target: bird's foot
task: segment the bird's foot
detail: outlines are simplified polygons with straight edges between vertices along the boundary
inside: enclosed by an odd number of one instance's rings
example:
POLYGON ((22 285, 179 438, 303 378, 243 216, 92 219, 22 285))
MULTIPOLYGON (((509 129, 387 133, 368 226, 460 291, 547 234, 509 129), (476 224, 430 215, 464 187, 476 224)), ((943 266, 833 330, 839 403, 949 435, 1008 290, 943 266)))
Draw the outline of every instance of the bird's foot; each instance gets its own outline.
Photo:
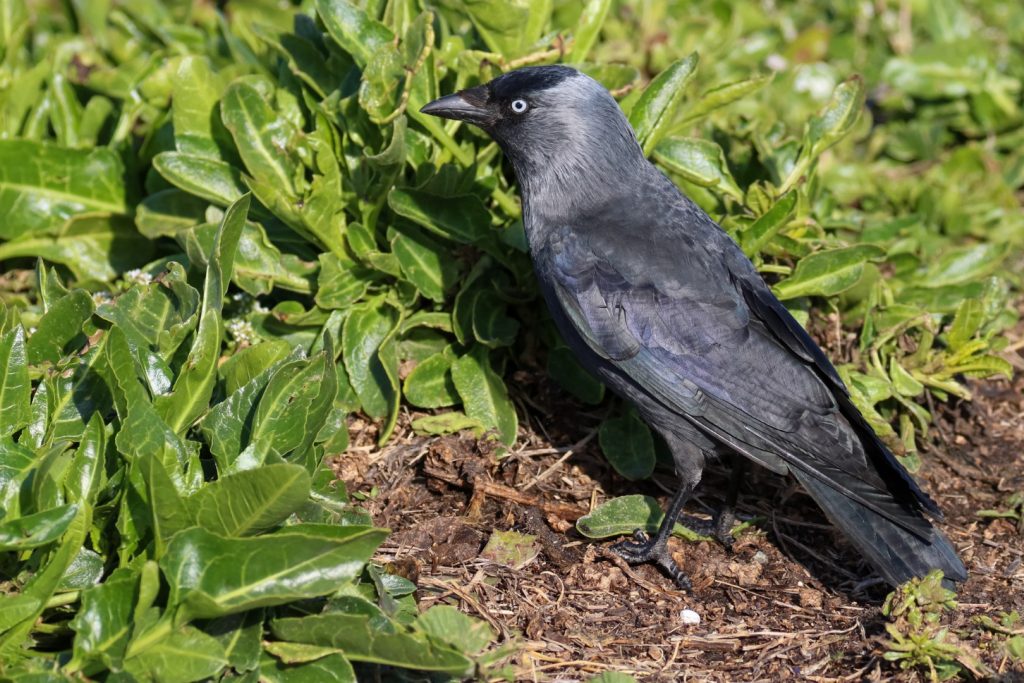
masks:
POLYGON ((678 522, 698 535, 712 537, 720 543, 727 549, 731 550, 734 540, 731 530, 736 520, 734 512, 729 508, 723 508, 710 521, 686 515, 681 515, 678 522))
POLYGON ((667 542, 650 538, 643 530, 637 529, 633 535, 633 540, 623 541, 611 546, 611 550, 631 564, 651 562, 662 568, 669 577, 673 579, 682 590, 690 591, 692 585, 690 579, 677 565, 667 547, 667 542))

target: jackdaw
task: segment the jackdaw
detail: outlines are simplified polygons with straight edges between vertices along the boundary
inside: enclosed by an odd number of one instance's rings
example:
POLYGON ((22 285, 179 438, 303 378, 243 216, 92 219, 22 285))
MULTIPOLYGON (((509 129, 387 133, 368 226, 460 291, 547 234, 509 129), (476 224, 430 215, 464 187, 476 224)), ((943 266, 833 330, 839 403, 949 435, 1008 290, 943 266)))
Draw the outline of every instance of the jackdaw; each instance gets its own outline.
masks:
POLYGON ((708 529, 726 544, 742 465, 749 460, 781 475, 792 474, 886 580, 894 586, 938 567, 949 580, 964 581, 967 571, 949 542, 923 515, 941 518, 940 509, 919 487, 852 404, 848 390, 821 349, 775 297, 738 245, 645 157, 625 116, 606 88, 574 68, 559 65, 523 68, 427 104, 421 112, 475 124, 491 136, 510 160, 521 189, 525 230, 540 289, 565 341, 588 370, 631 403, 669 446, 680 481, 658 532, 651 539, 641 532, 613 547, 627 562, 656 562, 685 590, 691 583, 670 556, 666 542, 677 519, 698 527, 681 510, 700 480, 706 459, 728 455, 736 461, 726 504, 708 529))

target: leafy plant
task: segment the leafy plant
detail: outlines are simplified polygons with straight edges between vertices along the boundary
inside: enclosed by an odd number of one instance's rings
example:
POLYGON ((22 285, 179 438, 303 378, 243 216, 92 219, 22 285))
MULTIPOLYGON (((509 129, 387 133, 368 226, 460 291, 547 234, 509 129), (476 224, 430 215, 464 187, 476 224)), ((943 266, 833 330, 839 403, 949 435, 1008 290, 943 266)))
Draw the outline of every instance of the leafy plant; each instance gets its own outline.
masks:
POLYGON ((214 233, 199 293, 176 260, 153 270, 151 283, 135 286, 97 307, 83 289, 66 290, 55 272, 39 268, 45 311, 30 337, 12 311, 5 308, 1 347, 8 359, 0 399, 7 432, 1 442, 3 475, 0 545, 13 576, 0 600, 0 660, 9 675, 59 668, 64 674, 94 676, 109 670, 140 678, 199 680, 230 670, 283 680, 330 670, 335 680, 356 680, 352 662, 367 662, 465 676, 490 659, 475 659, 493 637, 487 627, 461 615, 457 630, 442 606, 417 616, 410 582, 385 575, 366 563, 387 533, 349 502, 344 489, 323 462, 324 445, 344 440, 344 423, 332 418, 336 379, 334 341, 328 332, 312 357, 286 347, 252 346, 217 368, 222 346, 221 307, 251 203, 247 194, 229 206, 214 233), (191 426, 200 415, 211 458, 204 458, 191 426), (235 388, 209 407, 219 385, 235 388), (30 377, 39 380, 33 397, 30 377))
POLYGON ((936 570, 921 579, 913 579, 888 595, 881 611, 892 621, 886 625, 886 630, 892 639, 884 643, 886 650, 883 656, 887 661, 897 662, 902 669, 918 667, 925 668, 931 681, 947 680, 966 670, 977 676, 987 672, 987 667, 978 659, 941 624, 943 612, 956 610, 955 592, 942 587, 942 571, 936 570))
MULTIPOLYGON (((0 259, 8 271, 0 279, 0 562, 5 578, 0 615, 0 650, 5 666, 93 674, 108 670, 150 675, 181 654, 181 681, 235 669, 274 680, 335 670, 343 680, 362 661, 461 675, 476 666, 490 671, 503 652, 486 652, 480 626, 434 610, 416 616, 409 586, 366 563, 385 535, 352 503, 323 460, 347 450, 347 417, 358 412, 373 421, 380 444, 392 435, 403 403, 416 409, 411 426, 426 435, 467 429, 510 447, 519 428, 509 370, 548 368, 553 379, 586 404, 605 401, 603 387, 580 370, 539 305, 514 185, 495 144, 468 127, 418 114, 426 101, 522 65, 564 61, 578 66, 614 91, 650 156, 733 235, 798 317, 829 339, 858 407, 913 469, 933 398, 970 397, 964 378, 1009 374, 1003 331, 1014 323, 1024 229, 1019 193, 1024 181, 1023 59, 1012 38, 1024 15, 1018 3, 912 3, 910 29, 871 4, 839 4, 824 15, 812 1, 767 8, 760 1, 634 4, 618 0, 426 3, 419 0, 189 3, 136 0, 61 3, 0 0, 0 259), (317 571, 292 575, 300 555, 317 571), (236 558, 254 559, 243 573, 236 558)), ((612 411, 599 436, 613 466, 629 478, 649 476, 658 446, 634 415, 612 411)), ((646 514, 645 502, 633 506, 615 522, 646 514)))

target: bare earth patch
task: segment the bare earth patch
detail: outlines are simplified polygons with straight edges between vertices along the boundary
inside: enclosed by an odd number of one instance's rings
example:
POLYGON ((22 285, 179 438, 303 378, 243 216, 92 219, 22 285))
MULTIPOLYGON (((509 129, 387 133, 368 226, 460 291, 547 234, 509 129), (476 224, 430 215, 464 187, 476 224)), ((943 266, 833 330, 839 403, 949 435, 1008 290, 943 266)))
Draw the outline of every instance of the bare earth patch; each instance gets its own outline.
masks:
MULTIPOLYGON (((617 476, 604 461, 593 435, 604 413, 572 403, 542 376, 522 373, 511 382, 525 419, 515 451, 500 460, 487 442, 462 437, 422 438, 411 434, 406 414, 398 437, 382 451, 373 447, 373 426, 354 424, 354 447, 337 464, 351 492, 362 492, 376 523, 394 531, 376 559, 418 583, 421 606, 444 602, 487 620, 504 641, 514 639, 521 649, 515 661, 519 680, 576 681, 610 669, 651 681, 858 680, 924 680, 915 672, 902 672, 881 659, 885 621, 879 606, 888 591, 796 484, 765 471, 756 471, 741 489, 739 516, 756 519, 756 527, 741 533, 731 553, 716 543, 672 542, 677 561, 693 578, 693 594, 684 593, 652 566, 630 567, 606 550, 609 543, 590 542, 575 531, 574 519, 608 498, 634 493, 654 495, 663 503, 675 483, 669 471, 658 471, 653 482, 630 483, 617 476), (536 536, 540 554, 516 567, 499 564, 480 555, 493 530, 512 530, 536 536), (682 610, 697 612, 699 624, 684 623, 682 610)), ((970 573, 947 624, 1004 680, 1024 680, 974 622, 976 616, 1024 609, 1024 537, 1014 521, 979 519, 977 510, 1000 507, 1012 493, 1024 491, 1024 374, 1014 380, 974 384, 975 401, 941 406, 918 477, 947 515, 941 526, 959 549, 970 573)), ((713 465, 688 512, 705 516, 723 500, 726 473, 713 465)))

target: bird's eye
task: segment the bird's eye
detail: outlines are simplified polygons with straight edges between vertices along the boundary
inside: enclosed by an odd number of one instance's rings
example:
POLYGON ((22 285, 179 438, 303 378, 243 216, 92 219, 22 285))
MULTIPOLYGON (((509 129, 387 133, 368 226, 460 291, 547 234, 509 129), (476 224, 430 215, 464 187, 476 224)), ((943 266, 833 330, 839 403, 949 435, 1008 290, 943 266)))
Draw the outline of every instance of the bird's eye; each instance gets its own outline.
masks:
POLYGON ((511 104, 511 108, 514 113, 521 114, 526 112, 529 107, 528 103, 523 99, 515 99, 511 104))

